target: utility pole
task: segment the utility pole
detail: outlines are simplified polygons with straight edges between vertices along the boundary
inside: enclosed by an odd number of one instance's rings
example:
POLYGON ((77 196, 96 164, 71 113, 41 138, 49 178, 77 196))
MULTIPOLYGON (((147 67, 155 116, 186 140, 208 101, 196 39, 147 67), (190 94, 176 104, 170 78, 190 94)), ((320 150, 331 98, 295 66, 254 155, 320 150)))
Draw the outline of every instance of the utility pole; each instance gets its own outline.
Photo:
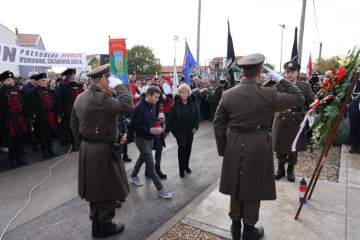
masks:
POLYGON ((322 45, 322 42, 320 42, 319 55, 319 62, 321 59, 322 45))
POLYGON ((197 74, 200 75, 200 63, 199 59, 200 51, 200 28, 201 12, 201 0, 199 0, 198 11, 198 18, 197 35, 197 52, 196 56, 197 68, 197 74))
POLYGON ((283 31, 285 27, 285 24, 280 24, 278 25, 282 28, 281 43, 281 50, 280 61, 279 72, 281 72, 282 64, 282 57, 283 43, 283 31))
POLYGON ((298 56, 299 54, 298 60, 298 62, 301 66, 302 54, 303 38, 304 27, 305 21, 306 2, 306 0, 303 0, 302 11, 301 15, 300 30, 299 39, 298 56))

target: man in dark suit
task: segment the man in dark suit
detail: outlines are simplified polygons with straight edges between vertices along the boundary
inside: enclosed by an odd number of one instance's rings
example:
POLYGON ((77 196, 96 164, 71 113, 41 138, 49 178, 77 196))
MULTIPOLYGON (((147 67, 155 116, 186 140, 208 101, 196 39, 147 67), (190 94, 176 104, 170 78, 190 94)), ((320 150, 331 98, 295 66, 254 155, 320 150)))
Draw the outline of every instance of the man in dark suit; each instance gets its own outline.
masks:
POLYGON ((216 112, 213 124, 219 157, 224 155, 220 185, 220 192, 231 196, 229 216, 232 220, 231 232, 234 239, 241 239, 241 219, 244 223, 243 240, 262 238, 265 230, 261 227, 255 227, 259 217, 260 200, 276 200, 275 180, 273 174, 273 159, 272 140, 268 128, 273 116, 276 111, 281 111, 298 105, 302 105, 304 100, 302 93, 297 87, 272 70, 268 70, 274 80, 283 87, 284 93, 277 92, 275 88, 267 88, 259 86, 261 79, 261 72, 265 58, 262 54, 251 54, 240 59, 237 63, 243 70, 244 79, 236 86, 224 92, 216 112))
POLYGON ((86 74, 91 78, 91 84, 87 91, 79 95, 75 101, 71 117, 71 128, 74 134, 76 141, 80 146, 79 159, 79 181, 78 186, 79 196, 90 202, 90 219, 92 222, 92 236, 103 238, 119 233, 124 230, 124 224, 117 224, 111 222, 115 214, 115 204, 117 199, 125 199, 129 191, 129 187, 123 162, 118 155, 113 156, 114 148, 118 133, 118 114, 127 114, 133 110, 133 105, 132 96, 128 85, 123 85, 119 79, 110 78, 110 65, 106 64, 86 74), (112 93, 121 96, 118 100, 113 100, 112 93))
MULTIPOLYGON (((305 104, 300 104, 281 112, 280 111, 275 114, 272 128, 274 149, 278 162, 278 169, 275 175, 275 179, 277 180, 285 176, 285 163, 288 162, 287 173, 287 177, 288 181, 293 182, 295 181, 294 167, 297 164, 298 152, 307 150, 307 130, 305 127, 298 140, 296 147, 296 152, 292 152, 291 146, 298 132, 306 111, 304 108, 310 105, 314 101, 315 97, 310 84, 305 82, 299 81, 299 74, 301 66, 297 62, 289 61, 284 64, 285 78, 294 84, 301 90, 305 100, 305 104)), ((284 92, 283 88, 280 84, 276 84, 276 87, 279 92, 284 92)))

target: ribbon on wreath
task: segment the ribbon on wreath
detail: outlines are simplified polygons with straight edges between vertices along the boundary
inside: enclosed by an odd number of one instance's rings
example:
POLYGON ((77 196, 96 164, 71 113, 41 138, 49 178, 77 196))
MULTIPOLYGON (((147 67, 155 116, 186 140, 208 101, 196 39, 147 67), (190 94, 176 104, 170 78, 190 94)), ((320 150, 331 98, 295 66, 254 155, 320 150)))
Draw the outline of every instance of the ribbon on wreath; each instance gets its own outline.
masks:
POLYGON ((300 123, 300 128, 292 144, 291 150, 293 151, 291 152, 296 152, 296 146, 301 133, 303 130, 306 124, 306 122, 309 118, 310 117, 310 113, 316 110, 316 108, 326 101, 326 100, 330 99, 334 97, 333 95, 329 95, 318 101, 314 102, 311 106, 311 107, 307 112, 305 115, 303 120, 301 124, 300 123))

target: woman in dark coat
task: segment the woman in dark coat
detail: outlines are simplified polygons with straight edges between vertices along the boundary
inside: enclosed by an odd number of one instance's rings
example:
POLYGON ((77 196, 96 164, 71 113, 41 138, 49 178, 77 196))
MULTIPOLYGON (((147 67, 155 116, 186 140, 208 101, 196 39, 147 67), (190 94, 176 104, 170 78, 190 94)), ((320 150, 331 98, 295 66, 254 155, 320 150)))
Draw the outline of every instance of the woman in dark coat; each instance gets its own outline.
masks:
POLYGON ((178 147, 178 153, 179 169, 180 177, 185 177, 184 172, 191 173, 189 166, 189 160, 191 153, 193 138, 199 127, 199 110, 196 104, 196 99, 193 95, 192 97, 190 87, 185 84, 181 84, 177 90, 177 95, 175 96, 174 103, 171 107, 169 117, 166 126, 165 131, 166 137, 171 131, 177 141, 178 147))

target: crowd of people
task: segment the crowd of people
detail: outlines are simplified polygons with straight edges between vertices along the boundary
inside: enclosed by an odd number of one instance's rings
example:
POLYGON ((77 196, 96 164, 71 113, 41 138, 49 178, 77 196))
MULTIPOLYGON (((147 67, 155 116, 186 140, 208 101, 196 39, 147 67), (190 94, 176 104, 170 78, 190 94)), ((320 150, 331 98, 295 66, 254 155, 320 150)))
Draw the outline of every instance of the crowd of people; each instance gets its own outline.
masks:
MULTIPOLYGON (((59 155, 53 149, 54 137, 58 138, 61 144, 71 146, 72 151, 79 151, 79 196, 89 202, 93 237, 103 238, 123 231, 124 225, 111 222, 115 215, 115 208, 121 206, 129 192, 129 182, 137 186, 144 185, 138 173, 145 163, 145 176, 152 180, 159 196, 165 199, 172 198, 172 193, 164 187, 161 179, 166 179, 167 175, 161 170, 161 158, 163 149, 166 145, 166 139, 170 133, 175 137, 178 147, 178 165, 180 179, 191 173, 190 159, 194 137, 198 130, 201 120, 208 120, 213 123, 216 143, 219 155, 224 157, 220 185, 220 192, 231 196, 229 216, 232 220, 231 231, 233 239, 260 239, 264 234, 264 228, 255 226, 259 218, 260 201, 276 199, 275 181, 287 176, 287 181, 295 182, 295 167, 299 152, 306 151, 309 140, 306 127, 302 132, 296 146, 296 152, 291 151, 291 143, 297 134, 305 113, 314 100, 317 92, 332 75, 331 71, 305 80, 300 73, 300 64, 291 60, 284 64, 284 71, 282 75, 264 66, 264 56, 260 54, 252 54, 241 59, 236 64, 242 68, 242 77, 234 87, 221 75, 218 80, 214 75, 202 79, 198 76, 190 76, 190 85, 184 84, 184 77, 179 77, 180 84, 174 87, 170 76, 139 79, 134 71, 129 73, 129 84, 124 84, 115 76, 110 74, 110 65, 106 64, 88 73, 89 80, 82 82, 76 80, 76 69, 68 69, 63 72, 61 78, 48 80, 46 73, 31 72, 27 81, 20 79, 15 83, 13 72, 7 71, 0 74, 0 146, 2 152, 8 152, 12 167, 28 164, 23 156, 25 143, 31 144, 35 152, 40 144, 44 159, 59 155), (133 169, 128 180, 125 171, 124 162, 131 162, 132 158, 128 154, 128 146, 134 142, 139 152, 133 169), (276 154, 278 168, 274 175, 273 150, 276 154), (268 75, 264 79, 263 68, 267 71, 268 75), (241 235, 242 222, 245 227, 241 235)), ((359 84, 354 91, 352 101, 349 107, 351 148, 350 153, 360 152, 358 132, 359 122, 359 84)))

